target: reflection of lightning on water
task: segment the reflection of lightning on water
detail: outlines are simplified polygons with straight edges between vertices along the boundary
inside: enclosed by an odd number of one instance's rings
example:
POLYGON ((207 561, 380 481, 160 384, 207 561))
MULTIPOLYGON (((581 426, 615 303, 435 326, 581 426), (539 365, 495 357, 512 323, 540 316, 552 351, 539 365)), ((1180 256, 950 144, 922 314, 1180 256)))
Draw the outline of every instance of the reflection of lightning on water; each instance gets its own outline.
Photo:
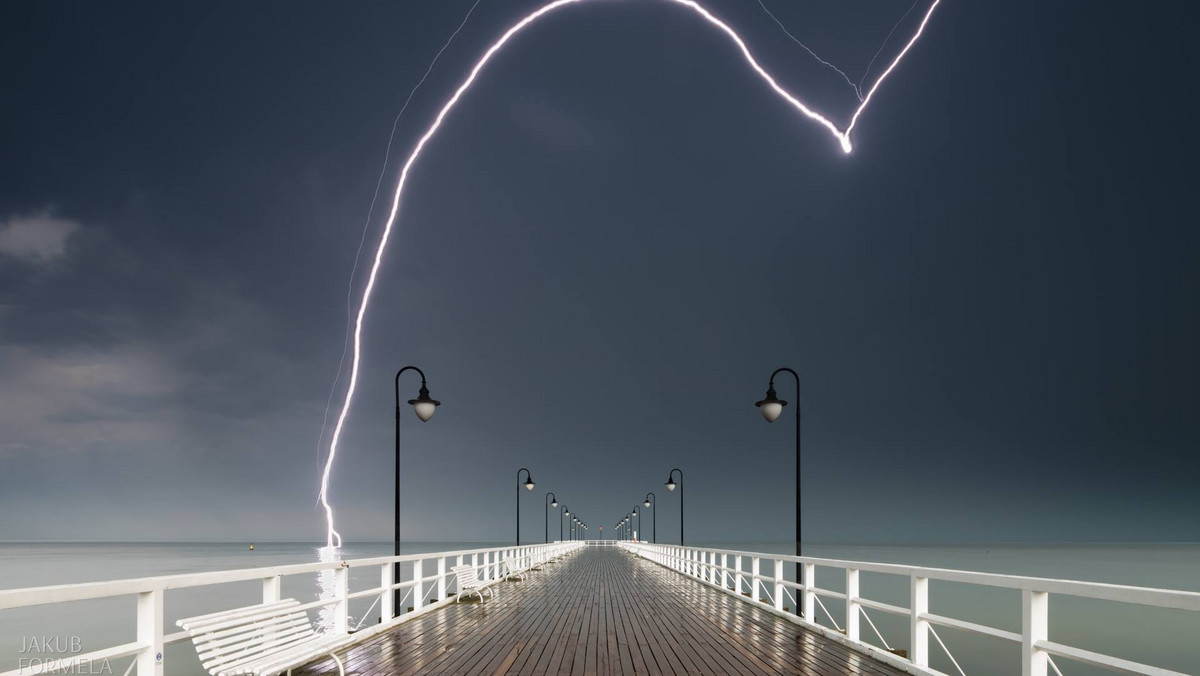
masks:
MULTIPOLYGON (((331 569, 327 569, 317 572, 318 599, 322 601, 333 600, 336 596, 336 571, 331 569)), ((336 629, 336 606, 326 605, 319 609, 317 623, 319 631, 324 634, 332 634, 336 629)), ((340 561, 340 553, 336 547, 328 546, 318 549, 318 561, 322 563, 340 561)))
MULTIPOLYGON (((508 29, 483 55, 474 66, 464 81, 440 110, 428 130, 422 135, 403 166, 394 194, 391 209, 377 248, 355 321, 352 364, 346 395, 332 437, 322 477, 319 497, 327 519, 327 544, 340 546, 341 538, 334 528, 333 511, 328 501, 330 473, 341 435, 356 390, 362 353, 361 340, 363 324, 387 244, 390 238, 409 172, 425 146, 441 126, 444 120, 492 57, 518 33, 547 14, 569 5, 580 4, 589 0, 554 0, 529 14, 508 29)), ((872 86, 855 111, 844 131, 831 121, 781 87, 769 73, 759 64, 737 32, 694 0, 663 0, 692 10, 710 24, 728 36, 735 44, 752 70, 778 95, 805 117, 823 127, 838 141, 845 154, 852 151, 851 132, 877 90, 920 37, 940 0, 933 1, 912 37, 872 86)))

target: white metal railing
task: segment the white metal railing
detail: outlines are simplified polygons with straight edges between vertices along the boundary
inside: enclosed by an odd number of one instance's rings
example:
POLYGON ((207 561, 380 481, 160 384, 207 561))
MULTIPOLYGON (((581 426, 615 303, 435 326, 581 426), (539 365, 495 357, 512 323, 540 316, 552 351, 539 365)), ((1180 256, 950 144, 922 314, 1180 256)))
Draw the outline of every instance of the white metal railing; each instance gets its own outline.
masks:
MULTIPOLYGON (((349 633, 349 608, 351 600, 374 597, 380 608, 381 623, 362 632, 363 639, 446 603, 450 592, 458 592, 451 569, 457 565, 472 565, 480 571, 480 577, 489 582, 503 579, 503 559, 528 556, 536 562, 568 553, 584 546, 581 542, 557 542, 552 544, 528 545, 301 564, 53 586, 0 590, 0 611, 21 608, 118 597, 136 597, 135 641, 56 660, 51 660, 0 673, 0 676, 31 676, 42 673, 78 672, 109 660, 133 656, 138 676, 156 676, 163 673, 165 646, 189 640, 186 631, 164 632, 164 605, 168 591, 261 580, 263 603, 281 600, 283 577, 314 574, 332 576, 330 597, 300 605, 299 610, 320 610, 331 614, 331 630, 336 633, 349 633), (350 570, 378 567, 380 585, 362 590, 350 591, 350 570), (393 591, 403 590, 411 610, 405 613, 394 607, 393 591), (393 583, 395 565, 412 564, 409 579, 393 583)), ((257 600, 248 600, 236 605, 247 605, 257 600)))
POLYGON ((640 556, 725 591, 746 602, 763 607, 890 664, 916 673, 943 674, 929 666, 931 632, 959 673, 963 673, 934 627, 946 627, 989 637, 1021 646, 1021 676, 1049 676, 1049 669, 1061 675, 1054 656, 1116 672, 1149 676, 1182 676, 1186 674, 1051 641, 1049 634, 1049 599, 1052 594, 1155 607, 1200 612, 1200 593, 1099 583, 1018 576, 891 564, 848 561, 754 552, 621 542, 621 546, 640 556), (929 580, 941 580, 1022 592, 1021 632, 1015 632, 929 612, 929 580), (903 607, 866 598, 860 593, 859 576, 863 571, 907 578, 909 585, 909 606, 903 607), (868 609, 908 618, 908 653, 892 650, 866 613, 868 609), (845 593, 818 587, 815 574, 818 566, 844 571, 845 593), (869 644, 860 637, 860 618, 864 616, 887 650, 869 644), (823 604, 821 597, 843 600, 845 611, 841 625, 823 604), (783 578, 784 563, 792 563, 803 570, 802 584, 783 578), (800 598, 801 618, 784 610, 784 597, 800 598), (838 631, 831 630, 815 622, 819 607, 838 631), (772 561, 771 575, 761 574, 761 561, 772 561))

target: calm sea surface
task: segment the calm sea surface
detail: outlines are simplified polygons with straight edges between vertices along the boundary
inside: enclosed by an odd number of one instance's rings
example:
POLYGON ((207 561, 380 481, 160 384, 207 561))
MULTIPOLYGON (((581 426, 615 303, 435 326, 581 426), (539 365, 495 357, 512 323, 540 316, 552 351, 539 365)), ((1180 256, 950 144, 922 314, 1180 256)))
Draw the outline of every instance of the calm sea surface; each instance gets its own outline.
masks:
MULTIPOLYGON (((813 556, 1200 591, 1200 544, 989 544, 981 545, 806 545, 805 554, 813 556)), ((0 543, 0 589, 313 562, 318 556, 313 544, 259 542, 251 552, 246 543, 0 543)), ((1200 674, 1200 614, 1051 596, 1051 639, 1190 674, 1200 674)), ((89 651, 134 640, 135 600, 123 598, 0 611, 0 672, 71 651, 73 646, 89 651)), ((1018 592, 936 581, 931 584, 931 612, 1020 632, 1020 596, 1018 592)), ((996 640, 943 628, 937 632, 968 676, 1018 674, 1019 648, 996 640)), ((164 604, 170 631, 181 617, 258 602, 262 596, 259 583, 251 582, 169 591, 164 604)), ((861 592, 868 598, 903 606, 908 604, 908 580, 862 573, 861 592)), ((171 645, 166 652, 167 675, 203 675, 190 644, 171 645)), ((907 647, 907 620, 870 611, 870 617, 891 647, 907 647)), ((294 576, 284 580, 284 595, 306 601, 318 598, 316 576, 294 576)), ((774 553, 791 553, 793 544, 779 542, 705 543, 695 545, 774 553)), ((352 543, 342 548, 341 558, 352 559, 391 554, 391 543, 352 543)), ((415 543, 405 546, 405 554, 499 546, 507 543, 415 543)), ((377 621, 369 599, 351 604, 352 624, 372 625, 377 621)), ((817 585, 834 590, 844 590, 844 576, 839 570, 818 568, 817 585)), ((933 667, 951 674, 959 673, 934 640, 930 640, 933 667)), ((1088 676, 1111 673, 1059 659, 1064 676, 1088 676)), ((364 589, 379 584, 374 568, 352 575, 351 589, 364 589)), ((123 658, 106 665, 92 665, 91 673, 124 673, 132 658, 123 658)), ((825 604, 840 625, 844 622, 844 604, 826 599, 825 604)), ((867 622, 862 627, 863 637, 880 644, 867 622)), ((819 608, 818 619, 828 626, 830 621, 819 608)))

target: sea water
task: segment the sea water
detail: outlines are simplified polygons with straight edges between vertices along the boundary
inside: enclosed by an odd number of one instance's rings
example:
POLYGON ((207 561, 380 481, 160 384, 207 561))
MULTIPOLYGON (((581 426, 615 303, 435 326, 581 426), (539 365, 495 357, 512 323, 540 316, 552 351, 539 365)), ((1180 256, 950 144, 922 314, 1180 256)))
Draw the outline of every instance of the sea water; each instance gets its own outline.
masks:
MULTIPOLYGON (((1136 544, 805 545, 804 553, 809 556, 1200 591, 1200 544, 1136 544)), ((316 544, 257 542, 252 552, 247 543, 0 543, 0 589, 307 563, 318 560, 316 544)), ((1050 595, 1051 640, 1186 673, 1200 674, 1200 613, 1150 608, 1050 595)), ((134 641, 136 602, 131 596, 0 611, 0 671, 134 641)), ((1021 592, 934 580, 930 590, 931 612, 1016 632, 1020 631, 1021 592)), ((1019 673, 1019 647, 994 639, 942 627, 936 632, 967 676, 1001 676, 1019 673)), ((262 589, 258 579, 246 582, 168 591, 165 599, 166 631, 171 633, 178 618, 260 602, 262 589)), ((908 648, 908 619, 867 610, 883 641, 865 620, 861 622, 860 636, 874 644, 908 648)), ((862 572, 859 592, 868 598, 901 606, 908 606, 908 579, 862 572)), ((168 646, 165 657, 167 675, 203 675, 190 643, 168 646)), ((696 542, 696 546, 786 554, 795 552, 792 542, 696 542)), ((316 575, 285 577, 283 595, 305 601, 316 600, 320 590, 316 575)), ((349 543, 338 552, 343 560, 390 555, 392 543, 349 543)), ((508 543, 424 543, 405 544, 404 554, 503 546, 508 543)), ((818 607, 816 620, 829 627, 845 625, 845 604, 835 599, 824 599, 825 609, 818 607)), ((351 626, 368 627, 379 620, 372 598, 351 603, 351 626)), ((845 591, 844 573, 839 569, 818 567, 816 585, 835 591, 845 591)), ((951 675, 960 673, 935 638, 930 637, 931 666, 951 675)), ((378 568, 351 569, 351 590, 378 586, 378 568)), ((79 669, 73 673, 125 673, 132 656, 79 669)), ((1059 659, 1064 676, 1090 676, 1109 672, 1059 659)), ((791 579, 795 571, 788 565, 783 573, 791 579)), ((771 570, 764 561, 762 574, 771 570)))

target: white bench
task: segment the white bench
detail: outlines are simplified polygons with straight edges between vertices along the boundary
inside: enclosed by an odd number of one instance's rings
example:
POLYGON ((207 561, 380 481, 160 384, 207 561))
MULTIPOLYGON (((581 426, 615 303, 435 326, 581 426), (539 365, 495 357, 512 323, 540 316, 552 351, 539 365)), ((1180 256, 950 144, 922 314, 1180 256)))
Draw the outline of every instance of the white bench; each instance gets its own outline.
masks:
POLYGON ((322 635, 315 632, 305 611, 299 609, 300 603, 292 598, 281 601, 250 606, 178 620, 177 625, 186 631, 191 638, 203 667, 214 676, 254 675, 259 676, 278 674, 306 664, 326 653, 338 664, 339 672, 344 676, 344 667, 333 651, 353 641, 348 635, 322 635))
POLYGON ((518 557, 504 557, 503 562, 506 572, 504 579, 524 579, 526 574, 530 568, 530 557, 526 556, 518 557))
POLYGON ((478 595, 482 603, 485 590, 490 598, 492 591, 488 588, 486 583, 478 577, 478 572, 475 567, 468 565, 461 565, 451 568, 457 579, 458 594, 455 601, 460 603, 464 595, 474 594, 478 595))

